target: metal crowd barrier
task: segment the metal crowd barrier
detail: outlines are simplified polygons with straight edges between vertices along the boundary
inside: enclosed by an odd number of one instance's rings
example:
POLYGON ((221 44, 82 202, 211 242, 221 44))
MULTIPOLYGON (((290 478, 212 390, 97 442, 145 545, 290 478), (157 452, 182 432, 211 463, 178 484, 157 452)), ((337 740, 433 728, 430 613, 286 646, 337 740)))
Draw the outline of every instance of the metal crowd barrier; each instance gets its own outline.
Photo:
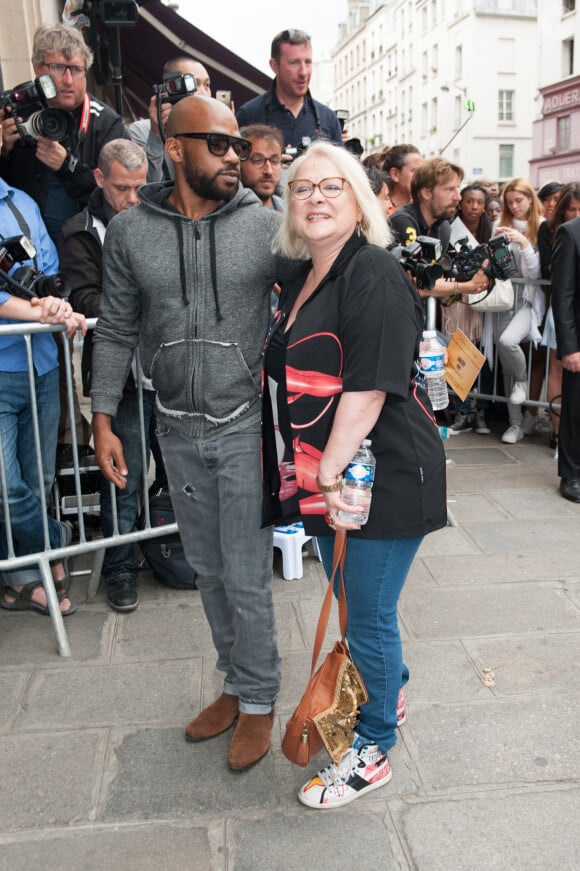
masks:
MULTIPOLYGON (((492 393, 484 392, 481 388, 481 375, 477 380, 469 396, 497 402, 507 403, 508 399, 503 392, 503 385, 498 385, 499 356, 498 333, 498 326, 500 313, 487 313, 486 318, 492 318, 493 324, 494 347, 493 384, 492 393)), ((511 278, 514 287, 515 301, 513 310, 514 316, 521 306, 523 299, 517 292, 518 287, 527 284, 542 286, 550 285, 550 281, 542 279, 533 280, 522 278, 511 278)), ((436 329, 437 313, 437 300, 433 297, 426 297, 426 310, 425 329, 436 329)), ((538 400, 526 399, 525 405, 548 410, 559 413, 561 405, 547 398, 538 400)), ((533 343, 529 341, 527 355, 527 386, 529 397, 532 371, 532 361, 533 343)), ((546 390, 550 368, 550 348, 545 346, 545 356, 543 385, 546 390)), ((544 346, 538 345, 538 349, 544 346)))
MULTIPOLYGON (((71 652, 50 568, 50 563, 86 554, 93 554, 87 597, 90 602, 97 591, 106 548, 123 543, 137 542, 178 532, 177 523, 156 527, 151 526, 149 510, 146 448, 142 391, 139 384, 139 416, 142 459, 142 502, 144 522, 143 528, 126 534, 119 533, 114 484, 110 484, 112 508, 113 535, 92 540, 87 539, 81 477, 87 472, 87 463, 79 462, 77 438, 75 428, 73 368, 71 362, 71 346, 62 326, 17 323, 13 325, 0 325, 0 336, 21 335, 25 341, 30 395, 32 399, 35 456, 30 462, 36 462, 39 482, 45 480, 41 456, 38 417, 35 399, 35 382, 32 352, 32 335, 39 333, 53 332, 57 341, 62 341, 64 352, 68 410, 71 423, 71 435, 73 458, 72 474, 77 507, 78 542, 65 547, 51 548, 49 539, 48 518, 49 506, 42 486, 40 494, 44 547, 42 551, 22 556, 15 556, 10 511, 7 494, 4 452, 0 433, 0 479, 2 522, 6 540, 8 558, 0 560, 0 573, 6 570, 30 566, 38 566, 44 588, 59 654, 64 657, 70 656, 71 652)), ((89 319, 89 328, 94 329, 97 319, 89 319)), ((54 401, 59 402, 58 393, 54 401)))
MULTIPOLYGON (((142 499, 144 526, 130 533, 119 534, 114 485, 110 484, 112 494, 113 534, 107 538, 87 539, 85 516, 95 505, 85 505, 81 477, 93 468, 79 460, 75 427, 71 424, 72 449, 74 461, 69 473, 74 481, 74 503, 77 507, 78 542, 65 547, 50 548, 47 514, 49 507, 43 491, 41 491, 41 501, 44 547, 42 551, 24 556, 15 556, 6 484, 6 475, 3 450, 0 435, 0 487, 2 494, 2 518, 6 536, 8 557, 0 562, 0 571, 34 565, 38 567, 46 594, 48 606, 60 656, 69 656, 71 652, 50 569, 49 563, 86 554, 93 554, 86 600, 92 601, 98 588, 106 548, 123 543, 137 542, 153 537, 163 536, 179 531, 176 523, 152 528, 149 515, 147 466, 142 391, 139 384, 139 417, 142 457, 142 499)), ((69 419, 72 423, 75 419, 73 370, 71 362, 71 346, 61 326, 16 323, 13 325, 0 325, 0 335, 23 335, 26 348, 30 395, 35 396, 34 372, 31 341, 33 334, 47 332, 55 333, 55 339, 63 342, 69 419)), ((36 404, 33 400, 33 424, 36 462, 39 481, 43 480, 43 474, 36 404)), ((476 384, 471 395, 499 402, 507 402, 507 398, 497 392, 497 343, 496 339, 493 394, 481 392, 476 384)), ((436 315, 436 299, 427 297, 426 315, 426 328, 435 329, 436 315)), ((549 403, 545 400, 527 400, 526 404, 548 409, 549 403)), ((549 349, 546 349, 545 380, 549 372, 549 349)), ((528 359, 528 388, 531 374, 531 344, 528 359)), ((97 319, 89 319, 89 329, 94 329, 97 319)), ((448 511, 450 524, 456 525, 453 515, 448 511)), ((511 279, 515 285, 525 282, 521 279, 511 279)), ((551 408, 558 411, 560 406, 552 403, 551 408)), ((58 520, 59 505, 55 512, 58 520)), ((547 284, 543 280, 534 284, 547 284)))

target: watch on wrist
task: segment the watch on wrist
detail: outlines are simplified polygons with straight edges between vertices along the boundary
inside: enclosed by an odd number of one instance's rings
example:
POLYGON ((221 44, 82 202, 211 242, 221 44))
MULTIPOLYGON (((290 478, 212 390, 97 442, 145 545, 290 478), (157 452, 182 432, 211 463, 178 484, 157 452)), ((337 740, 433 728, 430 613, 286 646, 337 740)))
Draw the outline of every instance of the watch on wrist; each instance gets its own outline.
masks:
POLYGON ((336 492, 342 489, 343 482, 343 478, 342 474, 337 474, 335 482, 330 485, 325 485, 321 484, 318 475, 316 479, 316 484, 321 493, 327 493, 336 492))

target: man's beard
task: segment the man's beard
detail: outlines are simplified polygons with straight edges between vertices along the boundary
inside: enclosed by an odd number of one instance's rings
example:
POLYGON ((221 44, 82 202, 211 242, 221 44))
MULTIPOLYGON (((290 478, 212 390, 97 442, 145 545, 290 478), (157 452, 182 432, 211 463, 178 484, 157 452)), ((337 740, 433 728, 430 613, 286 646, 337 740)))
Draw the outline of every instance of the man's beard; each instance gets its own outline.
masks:
POLYGON ((185 179, 188 185, 195 194, 201 198, 213 201, 230 201, 236 195, 237 187, 233 187, 223 188, 218 185, 219 173, 212 177, 203 174, 197 171, 191 164, 184 162, 184 171, 185 179))

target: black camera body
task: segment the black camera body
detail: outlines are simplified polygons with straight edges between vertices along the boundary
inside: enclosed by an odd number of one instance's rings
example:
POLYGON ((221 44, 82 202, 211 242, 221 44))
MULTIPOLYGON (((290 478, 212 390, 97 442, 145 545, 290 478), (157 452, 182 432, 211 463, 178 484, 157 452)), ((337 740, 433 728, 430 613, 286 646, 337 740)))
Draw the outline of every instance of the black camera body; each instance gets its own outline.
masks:
POLYGON ((303 136, 299 144, 295 146, 288 145, 284 149, 284 154, 292 157, 292 160, 301 155, 306 151, 312 143, 311 137, 307 136, 303 136))
POLYGON ((399 261, 403 267, 415 280, 417 288, 430 291, 432 290, 437 280, 443 276, 444 271, 443 267, 439 262, 442 256, 442 249, 441 242, 437 238, 425 236, 418 236, 416 241, 410 243, 406 246, 397 246, 390 251, 399 261))
POLYGON ((185 97, 193 95, 197 89, 195 77, 191 74, 183 74, 178 72, 164 74, 162 84, 152 86, 153 90, 158 98, 158 103, 169 103, 173 105, 177 103, 185 97))
POLYGON ((449 250, 451 261, 450 267, 445 269, 446 276, 454 278, 459 282, 469 281, 481 268, 488 278, 496 280, 506 280, 513 274, 514 268, 513 256, 509 248, 509 242, 506 236, 499 236, 491 239, 486 243, 481 244, 473 248, 469 247, 467 238, 461 239, 449 250), (487 259, 487 265, 482 267, 487 259))
POLYGON ((19 266, 10 276, 7 272, 16 264, 33 259, 36 255, 36 248, 27 236, 16 236, 0 240, 0 289, 4 290, 13 295, 29 300, 35 297, 56 296, 62 298, 68 297, 68 285, 59 273, 49 276, 28 266, 19 266))
POLYGON ((63 142, 71 138, 74 132, 75 124, 72 114, 65 110, 48 107, 48 101, 56 96, 57 90, 52 77, 48 75, 42 75, 32 81, 22 83, 11 90, 0 93, 0 106, 4 109, 9 108, 16 121, 16 126, 22 140, 26 142, 33 142, 39 137, 45 137, 56 142, 63 142))

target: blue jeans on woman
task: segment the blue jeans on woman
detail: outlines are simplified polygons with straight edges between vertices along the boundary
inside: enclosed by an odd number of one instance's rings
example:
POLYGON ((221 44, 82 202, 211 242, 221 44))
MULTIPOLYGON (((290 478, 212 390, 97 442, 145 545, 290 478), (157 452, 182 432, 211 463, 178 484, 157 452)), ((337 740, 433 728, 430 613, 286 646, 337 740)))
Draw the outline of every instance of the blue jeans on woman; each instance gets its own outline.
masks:
MULTIPOLYGON (((27 371, 0 372, 0 439, 6 478, 7 493, 14 550, 16 557, 45 550, 42 515, 41 496, 42 489, 48 506, 55 472, 56 445, 60 407, 58 383, 58 366, 52 370, 35 378, 35 394, 39 431, 39 449, 43 471, 43 481, 39 483, 36 449, 33 426, 33 409, 27 371)), ((32 565, 2 573, 5 586, 14 587, 41 580, 38 568, 32 565)), ((63 540, 63 525, 49 515, 48 524, 50 547, 60 547, 63 540)), ((0 518, 2 525, 0 540, 0 559, 7 559, 8 552, 3 504, 0 499, 0 518)))
MULTIPOLYGON (((373 540, 347 537, 347 545, 344 576, 348 613, 347 638, 352 658, 362 677, 370 700, 361 708, 357 729, 358 734, 377 744, 384 754, 396 743, 397 705, 399 690, 408 681, 409 673, 403 662, 397 611, 399 597, 422 538, 373 540)), ((326 572, 331 576, 334 536, 325 536, 317 539, 326 572)), ((336 593, 339 580, 334 585, 336 593)))

